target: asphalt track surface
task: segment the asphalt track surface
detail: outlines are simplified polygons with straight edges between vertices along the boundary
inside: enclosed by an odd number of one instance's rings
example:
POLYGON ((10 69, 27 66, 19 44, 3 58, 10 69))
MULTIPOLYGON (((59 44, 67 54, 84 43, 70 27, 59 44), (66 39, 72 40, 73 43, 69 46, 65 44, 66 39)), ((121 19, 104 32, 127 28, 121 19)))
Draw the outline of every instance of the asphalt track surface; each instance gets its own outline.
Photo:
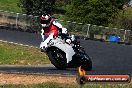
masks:
MULTIPOLYGON (((92 57, 93 66, 93 70, 92 71, 88 71, 87 74, 128 74, 132 75, 132 46, 128 45, 115 44, 106 42, 95 41, 87 40, 83 40, 81 39, 80 41, 82 46, 84 47, 87 53, 90 57, 92 57)), ((71 75, 75 75, 77 71, 76 69, 58 70, 52 65, 50 63, 49 65, 33 66, 0 66, 0 72, 6 72, 19 73, 44 74, 56 74, 71 75)), ((38 47, 41 41, 41 39, 40 34, 29 33, 25 32, 13 31, 2 29, 0 29, 0 40, 4 40, 12 42, 20 43, 29 45, 33 46, 38 47)))

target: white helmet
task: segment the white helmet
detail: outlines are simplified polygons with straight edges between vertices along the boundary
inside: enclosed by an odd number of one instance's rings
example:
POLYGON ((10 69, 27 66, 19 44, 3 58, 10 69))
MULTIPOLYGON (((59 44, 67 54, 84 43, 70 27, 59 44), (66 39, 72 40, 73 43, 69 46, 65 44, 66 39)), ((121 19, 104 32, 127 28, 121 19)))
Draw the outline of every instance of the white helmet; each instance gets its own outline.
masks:
POLYGON ((41 19, 41 23, 42 27, 49 27, 53 20, 50 15, 42 15, 40 19, 41 19))

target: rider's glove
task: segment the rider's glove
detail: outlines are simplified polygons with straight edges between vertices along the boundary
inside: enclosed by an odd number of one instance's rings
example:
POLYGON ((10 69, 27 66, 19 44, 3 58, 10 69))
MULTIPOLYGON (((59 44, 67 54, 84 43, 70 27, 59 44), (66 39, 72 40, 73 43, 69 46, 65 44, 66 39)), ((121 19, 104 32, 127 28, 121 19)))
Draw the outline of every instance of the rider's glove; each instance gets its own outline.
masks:
POLYGON ((62 28, 62 32, 63 34, 67 34, 67 29, 66 28, 62 28))
POLYGON ((71 44, 71 39, 66 39, 66 43, 71 44))
POLYGON ((47 47, 47 43, 45 42, 41 42, 40 47, 40 49, 43 49, 47 47))

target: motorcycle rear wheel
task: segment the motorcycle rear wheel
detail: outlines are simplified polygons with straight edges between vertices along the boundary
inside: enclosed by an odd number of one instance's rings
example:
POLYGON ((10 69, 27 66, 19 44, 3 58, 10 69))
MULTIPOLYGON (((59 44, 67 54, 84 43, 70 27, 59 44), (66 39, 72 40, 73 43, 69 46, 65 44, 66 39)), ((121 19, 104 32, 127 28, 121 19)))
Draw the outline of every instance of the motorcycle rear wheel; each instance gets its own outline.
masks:
POLYGON ((91 71, 92 69, 92 62, 93 61, 89 60, 83 63, 82 64, 82 69, 83 69, 87 71, 91 71))

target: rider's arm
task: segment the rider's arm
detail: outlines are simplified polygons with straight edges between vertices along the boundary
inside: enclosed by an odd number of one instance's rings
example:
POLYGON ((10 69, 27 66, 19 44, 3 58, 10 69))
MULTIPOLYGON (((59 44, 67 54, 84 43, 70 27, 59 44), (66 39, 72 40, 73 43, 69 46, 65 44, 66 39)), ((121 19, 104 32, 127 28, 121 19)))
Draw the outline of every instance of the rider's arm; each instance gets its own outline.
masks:
POLYGON ((53 21, 53 24, 59 28, 60 30, 61 28, 61 32, 64 34, 67 34, 67 29, 62 26, 61 24, 56 21, 53 21))
POLYGON ((46 39, 45 40, 45 41, 40 44, 40 48, 43 49, 47 47, 48 46, 48 42, 53 39, 53 37, 54 33, 50 33, 49 37, 46 39))
POLYGON ((41 29, 41 34, 42 40, 43 42, 45 38, 44 37, 44 31, 45 30, 41 29))

